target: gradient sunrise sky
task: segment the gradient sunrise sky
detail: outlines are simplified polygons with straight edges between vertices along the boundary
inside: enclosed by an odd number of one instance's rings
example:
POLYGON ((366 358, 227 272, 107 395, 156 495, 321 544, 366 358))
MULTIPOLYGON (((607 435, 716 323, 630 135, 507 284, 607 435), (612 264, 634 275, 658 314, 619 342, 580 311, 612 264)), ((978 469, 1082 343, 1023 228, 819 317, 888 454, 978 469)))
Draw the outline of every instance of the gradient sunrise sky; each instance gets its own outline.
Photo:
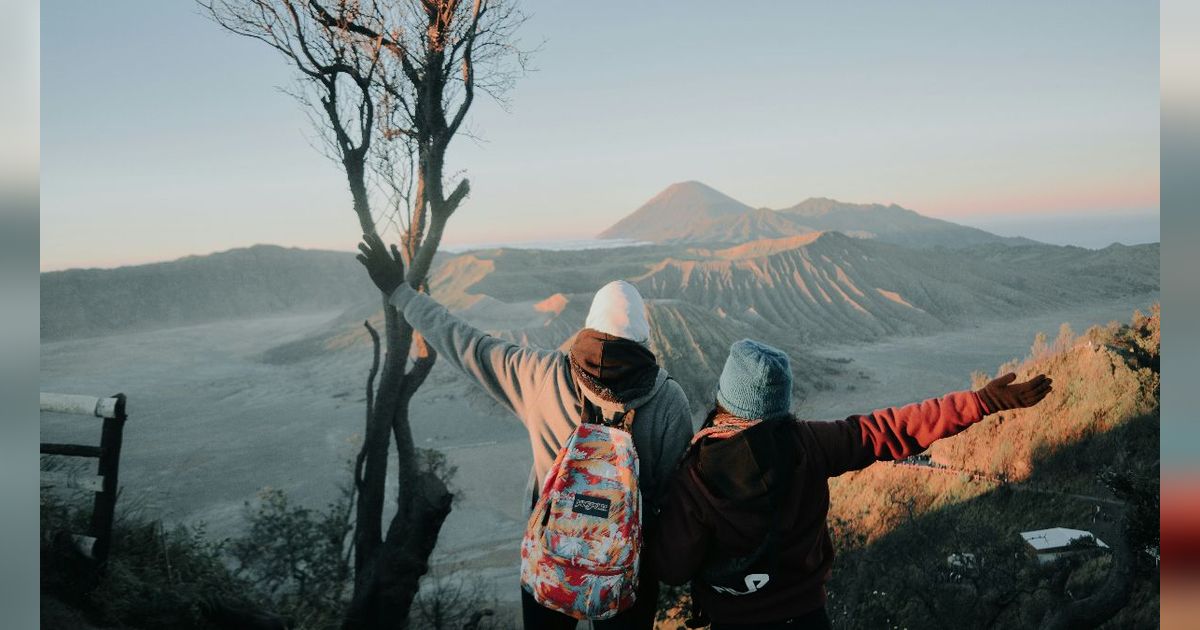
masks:
MULTIPOLYGON (((541 46, 532 72, 517 82, 508 113, 489 99, 478 100, 468 125, 482 140, 459 138, 451 147, 449 171, 466 170, 474 193, 447 228, 446 244, 591 237, 673 182, 697 179, 753 206, 785 207, 811 196, 902 205, 925 214, 1056 242, 1071 242, 1081 225, 1157 235, 1159 196, 1158 4, 1149 0, 1085 2, 895 2, 734 4, 727 3, 525 2, 531 17, 520 33, 526 47, 541 46)), ((192 2, 49 2, 42 5, 41 269, 145 263, 260 243, 351 250, 358 234, 342 173, 315 149, 308 121, 299 105, 276 88, 292 81, 283 59, 259 43, 229 35, 201 16, 192 2)))

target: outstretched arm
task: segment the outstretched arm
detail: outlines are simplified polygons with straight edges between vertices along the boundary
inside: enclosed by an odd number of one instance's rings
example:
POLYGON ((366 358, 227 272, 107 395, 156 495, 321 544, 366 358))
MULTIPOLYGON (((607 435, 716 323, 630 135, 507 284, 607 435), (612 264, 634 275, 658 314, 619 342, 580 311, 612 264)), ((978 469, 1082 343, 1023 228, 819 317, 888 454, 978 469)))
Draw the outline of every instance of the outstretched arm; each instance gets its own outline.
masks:
POLYGON ((1042 374, 1024 383, 1014 384, 1015 374, 1010 373, 992 381, 981 390, 957 392, 901 407, 878 410, 870 414, 853 416, 833 422, 802 422, 799 427, 801 439, 809 444, 823 458, 827 475, 836 476, 848 471, 864 468, 874 462, 902 459, 921 452, 937 440, 960 433, 987 415, 998 411, 1035 405, 1051 391, 1051 379, 1042 374))
POLYGON ((484 333, 451 314, 435 300, 415 290, 405 282, 402 258, 393 244, 390 255, 379 237, 364 235, 364 242, 358 246, 362 253, 357 258, 366 268, 379 289, 390 294, 390 302, 439 354, 440 358, 474 380, 492 396, 523 420, 526 404, 540 390, 558 357, 556 352, 526 348, 484 333))
POLYGON ((438 351, 440 358, 475 381, 494 398, 523 420, 527 405, 543 387, 560 356, 554 351, 531 349, 484 333, 451 314, 435 300, 404 285, 392 296, 392 303, 403 312, 404 318, 438 351), (407 288, 408 296, 402 293, 407 288))

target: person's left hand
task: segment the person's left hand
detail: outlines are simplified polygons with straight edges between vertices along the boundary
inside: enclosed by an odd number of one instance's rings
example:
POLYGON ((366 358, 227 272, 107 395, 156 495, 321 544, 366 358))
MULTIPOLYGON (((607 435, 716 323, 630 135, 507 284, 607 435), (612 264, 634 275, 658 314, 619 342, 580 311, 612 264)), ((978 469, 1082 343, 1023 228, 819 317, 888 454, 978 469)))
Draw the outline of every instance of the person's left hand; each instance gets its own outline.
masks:
POLYGON ((1052 380, 1044 374, 1039 374, 1024 383, 1014 383, 1017 374, 1010 372, 989 382, 986 386, 976 392, 984 404, 986 414, 995 413, 999 411, 1030 407, 1036 405, 1048 394, 1052 391, 1052 380))
POLYGON ((363 241, 357 247, 362 253, 356 256, 357 260, 365 266, 372 280, 381 291, 389 296, 405 281, 405 272, 403 259, 395 244, 391 245, 390 255, 380 236, 373 234, 363 234, 363 241))

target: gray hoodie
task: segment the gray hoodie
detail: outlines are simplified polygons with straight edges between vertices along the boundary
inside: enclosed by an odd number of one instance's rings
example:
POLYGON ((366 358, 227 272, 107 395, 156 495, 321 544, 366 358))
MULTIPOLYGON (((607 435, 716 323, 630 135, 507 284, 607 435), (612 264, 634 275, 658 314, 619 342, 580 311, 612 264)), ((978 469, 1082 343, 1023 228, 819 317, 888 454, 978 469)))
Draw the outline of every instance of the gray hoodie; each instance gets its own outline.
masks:
POLYGON ((650 393, 627 404, 609 402, 576 385, 566 354, 558 351, 529 348, 484 333, 451 314, 439 303, 426 295, 399 291, 393 297, 393 303, 403 304, 403 316, 439 354, 439 358, 471 378, 521 420, 529 434, 534 460, 527 493, 526 511, 531 510, 533 498, 562 447, 579 423, 580 392, 608 417, 616 412, 636 408, 632 429, 633 441, 639 457, 639 483, 648 512, 656 515, 665 485, 688 446, 693 433, 688 401, 681 387, 660 367, 656 381, 650 393))

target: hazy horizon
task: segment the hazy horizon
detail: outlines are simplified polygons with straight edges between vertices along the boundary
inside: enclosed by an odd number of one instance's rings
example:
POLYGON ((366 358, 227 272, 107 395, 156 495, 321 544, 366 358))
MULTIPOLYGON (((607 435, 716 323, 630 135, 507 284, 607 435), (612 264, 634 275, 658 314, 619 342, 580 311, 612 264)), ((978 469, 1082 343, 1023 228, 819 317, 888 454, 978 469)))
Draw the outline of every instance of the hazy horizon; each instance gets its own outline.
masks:
MULTIPOLYGON (((1160 242, 1160 223, 1158 213, 1107 213, 1099 224, 1091 218, 1068 215, 1046 215, 1031 217, 973 217, 961 224, 982 229, 1002 236, 1021 236, 1053 245, 1071 245, 1093 249, 1101 249, 1115 243, 1132 246, 1160 242)), ((456 254, 472 250, 498 248, 568 250, 573 249, 617 247, 635 245, 654 245, 649 242, 636 242, 623 239, 598 239, 593 236, 581 238, 497 240, 470 242, 444 243, 439 251, 456 254)), ((172 261, 192 256, 205 256, 222 252, 261 245, 320 250, 354 252, 354 247, 306 247, 281 243, 260 242, 234 245, 210 251, 186 253, 176 257, 150 260, 116 261, 79 267, 41 268, 42 273, 84 268, 95 269, 107 269, 172 261)))
MULTIPOLYGON (((1043 230, 1087 243, 1106 238, 1105 216, 1140 215, 1137 234, 1157 232, 1159 151, 1158 12, 1155 3, 1095 2, 1085 9, 1031 2, 989 6, 773 6, 771 19, 712 3, 640 7, 635 20, 618 7, 523 2, 532 16, 519 35, 527 48, 542 44, 531 73, 516 82, 508 112, 487 99, 477 101, 467 125, 482 140, 455 139, 447 172, 466 171, 474 194, 447 227, 445 245, 591 238, 675 180, 696 179, 754 207, 783 208, 812 195, 862 203, 895 203, 929 216, 997 230, 1043 230), (723 43, 746 40, 757 45, 733 49, 723 43), (1045 217, 1064 216, 1069 230, 1045 217)), ((313 133, 300 106, 277 89, 292 81, 283 59, 259 43, 228 35, 200 15, 192 3, 154 3, 124 12, 99 3, 53 3, 42 8, 42 270, 144 263, 268 242, 307 248, 350 249, 357 233, 343 174, 310 143, 313 133)))

